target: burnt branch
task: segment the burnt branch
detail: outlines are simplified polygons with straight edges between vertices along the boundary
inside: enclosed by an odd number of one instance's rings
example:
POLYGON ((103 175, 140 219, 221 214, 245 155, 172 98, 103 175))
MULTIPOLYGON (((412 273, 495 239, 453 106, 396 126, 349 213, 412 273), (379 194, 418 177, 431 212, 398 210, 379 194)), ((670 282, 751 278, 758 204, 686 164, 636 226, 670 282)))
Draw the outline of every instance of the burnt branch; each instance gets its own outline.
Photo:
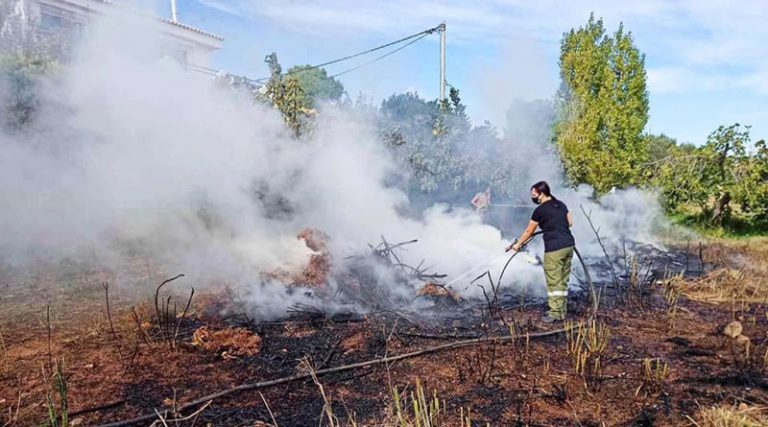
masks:
POLYGON ((109 283, 105 282, 102 285, 105 292, 105 296, 106 310, 111 332, 118 356, 121 362, 123 361, 123 355, 121 346, 120 341, 114 326, 112 318, 111 311, 109 293, 109 283))

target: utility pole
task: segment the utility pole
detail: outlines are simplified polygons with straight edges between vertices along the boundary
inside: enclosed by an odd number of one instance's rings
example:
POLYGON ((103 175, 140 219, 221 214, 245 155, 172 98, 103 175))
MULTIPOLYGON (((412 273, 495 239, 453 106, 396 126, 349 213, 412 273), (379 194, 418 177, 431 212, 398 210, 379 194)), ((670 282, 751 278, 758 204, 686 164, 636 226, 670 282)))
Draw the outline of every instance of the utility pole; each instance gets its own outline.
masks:
POLYGON ((440 40, 440 84, 439 99, 443 101, 446 97, 446 24, 444 20, 439 27, 439 31, 441 35, 440 40))
POLYGON ((177 22, 177 17, 176 0, 170 0, 171 4, 171 12, 172 22, 176 23, 177 22))

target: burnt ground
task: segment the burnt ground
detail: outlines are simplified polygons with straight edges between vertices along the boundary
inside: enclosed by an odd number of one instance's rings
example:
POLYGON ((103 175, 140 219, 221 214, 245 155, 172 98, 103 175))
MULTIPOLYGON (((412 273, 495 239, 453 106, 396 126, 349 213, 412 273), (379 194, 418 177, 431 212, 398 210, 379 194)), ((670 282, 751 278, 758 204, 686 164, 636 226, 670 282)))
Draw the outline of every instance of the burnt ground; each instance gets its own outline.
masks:
MULTIPOLYGON (((640 248, 637 267, 617 267, 618 280, 600 284, 602 299, 598 319, 611 333, 598 372, 576 373, 564 333, 540 339, 524 337, 555 328, 541 323, 542 301, 523 300, 519 295, 501 295, 497 305, 481 301, 455 302, 437 297, 434 313, 375 311, 367 314, 339 313, 329 316, 308 308, 297 308, 287 319, 257 323, 241 312, 227 295, 198 295, 179 327, 176 349, 163 341, 155 318, 151 287, 142 298, 115 287, 110 300, 115 333, 106 314, 103 281, 115 282, 123 276, 81 266, 52 265, 33 274, 2 270, 0 328, 0 425, 39 425, 47 422, 46 390, 60 409, 59 397, 48 368, 61 358, 67 386, 68 411, 71 425, 100 425, 178 406, 205 395, 243 384, 290 376, 303 372, 300 361, 308 358, 316 369, 347 365, 472 338, 517 335, 519 341, 492 342, 432 353, 396 362, 320 376, 319 380, 340 426, 353 419, 360 425, 398 425, 393 415, 393 388, 408 397, 418 383, 442 402, 441 425, 461 425, 460 413, 470 411, 475 425, 688 425, 700 408, 715 405, 765 405, 768 401, 768 378, 763 358, 768 346, 768 314, 764 302, 704 302, 673 289, 702 279, 698 276, 725 266, 728 249, 705 250, 719 258, 697 265, 698 254, 667 253, 640 248), (219 351, 198 345, 194 333, 201 325, 212 331, 240 328, 261 338, 259 352, 219 351), (748 357, 742 343, 721 334, 723 327, 737 318, 751 343, 748 357), (668 366, 668 374, 655 383, 644 373, 644 359, 652 359, 668 366), (668 279, 671 273, 687 270, 687 277, 668 279), (46 309, 50 305, 50 336, 46 309), (139 322, 133 318, 131 307, 135 307, 139 322)), ((318 425, 326 416, 320 388, 307 379, 254 391, 243 391, 215 399, 194 417, 177 425, 253 426, 273 424, 266 400, 278 426, 318 425)), ((589 313, 585 292, 570 299, 569 306, 574 321, 589 313)), ((188 298, 181 291, 175 299, 180 313, 188 298)), ((196 406, 176 416, 183 418, 196 411, 196 406)), ((758 280, 747 275, 741 280, 758 280)))

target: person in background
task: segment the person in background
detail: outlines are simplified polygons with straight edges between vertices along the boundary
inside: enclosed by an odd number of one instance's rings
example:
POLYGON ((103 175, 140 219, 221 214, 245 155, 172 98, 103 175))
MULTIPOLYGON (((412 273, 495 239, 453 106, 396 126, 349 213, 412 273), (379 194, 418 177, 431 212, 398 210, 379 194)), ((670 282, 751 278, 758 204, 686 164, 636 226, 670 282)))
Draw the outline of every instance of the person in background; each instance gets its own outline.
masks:
POLYGON ((479 192, 472 198, 471 203, 475 209, 475 211, 481 214, 487 210, 491 203, 491 190, 488 186, 483 192, 479 192))
POLYGON ((520 251, 522 247, 532 236, 538 227, 542 230, 545 250, 543 264, 548 291, 548 313, 543 320, 548 323, 563 321, 567 310, 567 291, 575 245, 575 241, 570 229, 573 224, 573 218, 566 205, 561 201, 552 196, 549 185, 544 181, 539 181, 531 187, 531 198, 534 204, 539 205, 534 211, 527 227, 516 242, 505 250, 520 251))

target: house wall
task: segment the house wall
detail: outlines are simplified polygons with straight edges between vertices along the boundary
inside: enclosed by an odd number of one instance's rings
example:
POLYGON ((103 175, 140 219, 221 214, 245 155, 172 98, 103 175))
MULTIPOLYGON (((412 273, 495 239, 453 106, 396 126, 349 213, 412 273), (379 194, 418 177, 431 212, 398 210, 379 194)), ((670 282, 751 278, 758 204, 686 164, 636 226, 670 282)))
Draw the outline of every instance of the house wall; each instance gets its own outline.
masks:
MULTIPOLYGON (((95 17, 109 14, 114 12, 116 6, 105 0, 27 0, 30 19, 34 19, 38 24, 38 31, 41 36, 51 38, 56 37, 71 40, 80 36, 86 31, 89 21, 95 17)), ((167 41, 165 49, 168 55, 184 64, 192 64, 202 66, 209 66, 211 54, 222 46, 223 38, 180 23, 161 18, 156 18, 158 28, 167 41)))

